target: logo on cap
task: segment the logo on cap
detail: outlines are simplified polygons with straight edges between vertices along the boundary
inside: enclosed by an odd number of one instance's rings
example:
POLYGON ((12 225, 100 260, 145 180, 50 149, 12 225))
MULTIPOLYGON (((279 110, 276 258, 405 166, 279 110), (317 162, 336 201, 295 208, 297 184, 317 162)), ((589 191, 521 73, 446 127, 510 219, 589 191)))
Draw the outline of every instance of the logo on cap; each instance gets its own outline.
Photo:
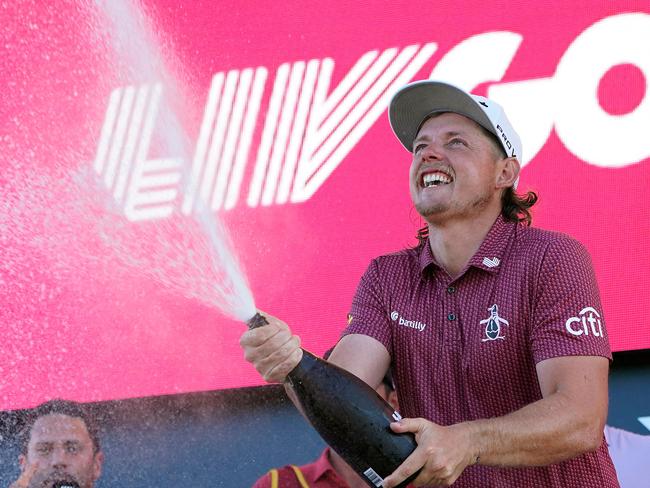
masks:
POLYGON ((498 125, 496 127, 500 135, 501 139, 503 139, 503 142, 508 149, 512 152, 511 157, 515 157, 516 155, 512 146, 512 144, 508 138, 500 124, 496 124, 498 125))

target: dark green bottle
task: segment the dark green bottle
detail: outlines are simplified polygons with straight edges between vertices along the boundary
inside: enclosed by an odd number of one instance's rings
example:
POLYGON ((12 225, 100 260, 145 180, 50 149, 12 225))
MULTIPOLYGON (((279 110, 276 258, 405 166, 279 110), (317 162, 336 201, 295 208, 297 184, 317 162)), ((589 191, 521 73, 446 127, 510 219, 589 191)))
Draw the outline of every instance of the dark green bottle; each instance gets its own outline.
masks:
MULTIPOLYGON (((390 423, 400 419, 400 415, 367 384, 351 373, 304 350, 300 363, 286 376, 285 385, 293 391, 303 412, 315 429, 329 446, 333 449, 372 487, 381 487, 383 479, 392 473, 413 451, 417 446, 412 433, 396 434, 390 428, 390 423)), ((262 315, 257 314, 247 323, 252 330, 268 323, 262 315)), ((416 477, 417 473, 398 486, 402 488, 416 477)))

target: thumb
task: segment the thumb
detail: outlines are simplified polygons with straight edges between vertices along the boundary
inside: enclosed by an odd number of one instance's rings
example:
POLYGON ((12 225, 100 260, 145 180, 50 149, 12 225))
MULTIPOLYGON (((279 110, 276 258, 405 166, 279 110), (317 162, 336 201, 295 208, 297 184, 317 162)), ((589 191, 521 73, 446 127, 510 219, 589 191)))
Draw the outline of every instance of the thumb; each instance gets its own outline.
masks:
POLYGON ((393 431, 397 433, 402 433, 407 432, 416 433, 420 431, 424 428, 425 424, 425 420, 420 418, 416 418, 412 419, 408 418, 404 418, 399 421, 390 423, 390 426, 393 431))
POLYGON ((34 463, 28 463, 22 471, 19 477, 9 488, 27 488, 38 467, 38 463, 36 462, 34 463))

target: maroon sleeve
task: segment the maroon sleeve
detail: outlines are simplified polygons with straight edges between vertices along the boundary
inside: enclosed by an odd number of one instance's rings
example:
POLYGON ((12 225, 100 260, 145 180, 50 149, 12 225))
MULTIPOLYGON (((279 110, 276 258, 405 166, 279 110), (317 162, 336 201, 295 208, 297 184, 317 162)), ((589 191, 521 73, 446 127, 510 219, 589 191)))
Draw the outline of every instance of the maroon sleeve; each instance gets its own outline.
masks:
POLYGON ((377 260, 373 260, 362 277, 356 291, 348 318, 348 325, 342 335, 355 334, 361 334, 369 336, 381 342, 391 352, 391 326, 382 290, 377 260))
POLYGON ((253 488, 271 488, 271 478, 270 473, 268 473, 258 479, 252 487, 253 488))
POLYGON ((597 283, 590 256, 582 244, 563 235, 551 243, 545 253, 539 272, 531 333, 532 354, 536 363, 552 357, 577 355, 584 356, 603 356, 612 359, 597 283))

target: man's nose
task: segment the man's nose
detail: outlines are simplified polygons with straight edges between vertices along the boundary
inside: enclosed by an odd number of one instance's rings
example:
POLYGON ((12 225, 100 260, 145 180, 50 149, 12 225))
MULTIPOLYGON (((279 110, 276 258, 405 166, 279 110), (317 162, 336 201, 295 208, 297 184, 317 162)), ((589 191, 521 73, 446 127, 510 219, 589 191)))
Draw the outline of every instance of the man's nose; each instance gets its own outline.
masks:
POLYGON ((420 155, 423 161, 436 161, 441 160, 443 156, 439 146, 432 143, 428 144, 421 150, 420 155))
POLYGON ((51 461, 51 465, 54 467, 63 468, 67 467, 68 461, 68 455, 66 451, 63 447, 59 447, 54 449, 52 454, 51 461))

